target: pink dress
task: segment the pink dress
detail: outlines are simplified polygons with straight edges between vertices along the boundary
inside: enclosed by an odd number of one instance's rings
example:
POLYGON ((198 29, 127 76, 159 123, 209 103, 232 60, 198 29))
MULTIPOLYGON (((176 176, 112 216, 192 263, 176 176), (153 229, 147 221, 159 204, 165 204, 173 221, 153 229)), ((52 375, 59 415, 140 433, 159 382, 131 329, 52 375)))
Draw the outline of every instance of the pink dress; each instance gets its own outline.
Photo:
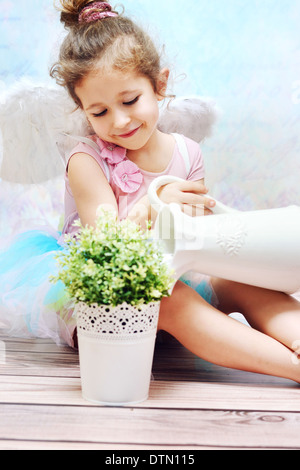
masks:
MULTIPOLYGON (((75 153, 86 153, 93 157, 102 169, 108 180, 115 195, 118 206, 120 219, 126 218, 131 209, 147 192, 149 186, 152 181, 159 176, 164 175, 178 176, 186 180, 195 181, 204 178, 204 164, 202 154, 199 145, 190 139, 173 133, 176 142, 172 157, 166 169, 160 173, 155 173, 141 170, 133 163, 126 158, 126 150, 101 141, 97 136, 91 136, 78 144, 69 155, 68 162, 75 153)), ((69 183, 67 171, 66 172, 65 178, 66 182, 65 203, 65 225, 62 233, 73 233, 75 229, 72 225, 75 220, 79 218, 76 206, 69 183)))

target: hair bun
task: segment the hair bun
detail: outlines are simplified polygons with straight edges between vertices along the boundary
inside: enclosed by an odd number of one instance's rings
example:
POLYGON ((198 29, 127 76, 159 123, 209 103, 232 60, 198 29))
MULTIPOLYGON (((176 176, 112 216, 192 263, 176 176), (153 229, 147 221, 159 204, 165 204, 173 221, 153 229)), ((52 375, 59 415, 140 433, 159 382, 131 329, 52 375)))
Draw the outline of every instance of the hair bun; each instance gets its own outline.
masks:
POLYGON ((61 12, 60 20, 66 28, 69 28, 78 25, 80 12, 81 12, 83 8, 87 6, 92 1, 88 0, 59 0, 59 5, 57 5, 57 9, 61 12))
POLYGON ((78 25, 84 23, 95 21, 98 19, 104 18, 110 16, 115 16, 118 14, 112 11, 112 9, 109 3, 92 0, 60 0, 60 7, 57 8, 61 11, 61 21, 67 29, 78 25))
POLYGON ((79 23, 89 23, 103 19, 118 16, 117 12, 113 11, 111 6, 109 3, 101 1, 94 1, 85 7, 84 7, 81 12, 79 16, 79 23))

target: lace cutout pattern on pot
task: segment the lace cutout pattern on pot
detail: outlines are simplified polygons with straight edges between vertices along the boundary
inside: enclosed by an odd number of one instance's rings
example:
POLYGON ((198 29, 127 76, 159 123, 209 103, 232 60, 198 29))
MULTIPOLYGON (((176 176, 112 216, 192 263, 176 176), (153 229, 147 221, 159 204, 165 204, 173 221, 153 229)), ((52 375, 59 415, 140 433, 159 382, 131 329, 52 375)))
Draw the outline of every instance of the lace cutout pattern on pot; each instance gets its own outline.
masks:
POLYGON ((78 335, 98 337, 102 339, 112 340, 121 339, 135 339, 153 334, 157 327, 159 308, 159 303, 153 303, 136 306, 129 305, 125 303, 115 307, 104 305, 100 306, 96 304, 89 306, 83 303, 79 303, 76 307, 78 335))

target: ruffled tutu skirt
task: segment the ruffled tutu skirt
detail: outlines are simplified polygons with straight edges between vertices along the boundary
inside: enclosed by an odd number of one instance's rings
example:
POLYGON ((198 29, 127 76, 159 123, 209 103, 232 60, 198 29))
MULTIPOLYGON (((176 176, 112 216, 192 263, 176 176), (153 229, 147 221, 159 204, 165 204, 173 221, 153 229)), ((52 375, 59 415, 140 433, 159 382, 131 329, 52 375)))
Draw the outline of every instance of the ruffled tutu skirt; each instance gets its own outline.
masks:
MULTIPOLYGON (((56 258, 57 253, 63 249, 59 233, 44 229, 27 231, 17 236, 7 249, 0 251, 0 321, 4 327, 5 334, 17 337, 32 338, 30 337, 51 338, 56 344, 67 344, 74 348, 74 334, 76 327, 76 320, 74 316, 74 306, 68 297, 61 281, 54 283, 50 281, 51 277, 56 275, 58 268, 56 258)), ((218 303, 207 276, 195 273, 187 273, 181 280, 194 289, 208 302, 214 305, 218 303)))
POLYGON ((208 303, 217 309, 219 305, 219 301, 215 292, 212 285, 210 276, 193 271, 189 271, 180 278, 180 280, 193 289, 208 303))
POLYGON ((50 277, 55 275, 58 269, 55 255, 64 248, 60 240, 60 233, 44 228, 27 231, 17 236, 8 247, 0 251, 0 322, 6 334, 11 336, 29 338, 33 337, 50 338, 57 344, 67 344, 73 347, 74 343, 73 336, 76 325, 76 321, 73 315, 73 306, 69 299, 61 282, 54 283, 50 281, 50 277))
MULTIPOLYGON (((6 334, 11 336, 29 338, 35 337, 42 338, 50 338, 57 344, 67 344, 74 348, 76 321, 74 315, 74 306, 70 300, 61 281, 54 283, 50 281, 51 277, 56 275, 58 268, 56 258, 57 253, 63 249, 60 233, 45 228, 27 231, 18 235, 8 247, 0 252, 0 322, 6 334)), ((217 306, 217 299, 210 283, 208 276, 190 272, 180 279, 194 289, 210 304, 217 306)))

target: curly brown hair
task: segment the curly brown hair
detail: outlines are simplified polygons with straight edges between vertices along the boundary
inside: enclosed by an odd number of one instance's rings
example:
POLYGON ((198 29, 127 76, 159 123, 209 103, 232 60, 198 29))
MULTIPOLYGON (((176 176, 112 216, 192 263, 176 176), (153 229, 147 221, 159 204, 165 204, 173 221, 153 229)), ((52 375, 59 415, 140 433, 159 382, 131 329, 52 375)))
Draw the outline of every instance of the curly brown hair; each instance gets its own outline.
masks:
POLYGON ((111 71, 112 70, 128 72, 134 72, 138 75, 147 77, 152 84, 154 91, 157 92, 157 82, 161 67, 159 54, 152 40, 141 28, 128 18, 121 14, 111 17, 91 22, 79 22, 80 13, 86 6, 95 2, 83 0, 60 0, 61 20, 68 32, 61 46, 58 62, 53 65, 50 72, 51 77, 55 78, 58 84, 66 87, 76 104, 81 107, 81 103, 75 92, 75 88, 88 73, 99 67, 103 70, 111 71))

